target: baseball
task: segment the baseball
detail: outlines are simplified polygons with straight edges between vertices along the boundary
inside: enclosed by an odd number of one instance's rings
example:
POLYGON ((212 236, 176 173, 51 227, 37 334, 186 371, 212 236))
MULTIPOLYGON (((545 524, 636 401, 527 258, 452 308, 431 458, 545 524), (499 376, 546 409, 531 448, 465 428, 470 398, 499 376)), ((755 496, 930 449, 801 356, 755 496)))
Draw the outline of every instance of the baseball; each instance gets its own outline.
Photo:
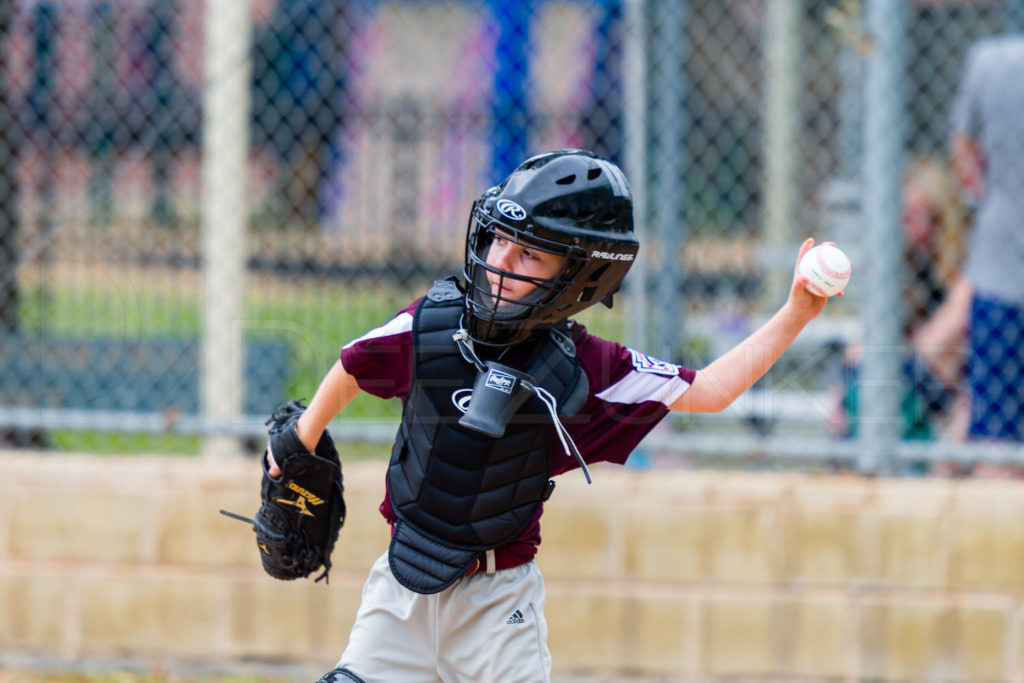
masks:
POLYGON ((807 279, 806 289, 813 294, 824 297, 830 297, 843 292, 850 278, 852 269, 850 260, 845 253, 832 243, 826 243, 811 248, 803 257, 799 263, 798 274, 807 279))

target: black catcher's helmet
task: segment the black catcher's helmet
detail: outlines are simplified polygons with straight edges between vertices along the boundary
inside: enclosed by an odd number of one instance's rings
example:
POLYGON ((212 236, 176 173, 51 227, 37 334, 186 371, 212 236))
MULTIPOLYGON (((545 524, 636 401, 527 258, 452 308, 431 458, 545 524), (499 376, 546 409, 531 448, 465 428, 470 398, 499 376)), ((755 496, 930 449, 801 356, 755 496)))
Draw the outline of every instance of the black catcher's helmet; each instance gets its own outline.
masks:
POLYGON ((474 204, 470 219, 465 252, 466 306, 466 327, 472 340, 494 346, 506 346, 525 340, 537 328, 552 326, 599 301, 611 306, 611 295, 618 290, 640 247, 634 232, 631 192, 624 174, 616 164, 583 150, 561 150, 535 156, 525 161, 501 184, 487 191, 474 204), (496 233, 508 240, 564 258, 560 270, 552 279, 528 278, 487 264, 487 255, 496 233), (536 287, 522 300, 493 295, 487 273, 499 276, 499 286, 506 278, 529 282, 536 287))

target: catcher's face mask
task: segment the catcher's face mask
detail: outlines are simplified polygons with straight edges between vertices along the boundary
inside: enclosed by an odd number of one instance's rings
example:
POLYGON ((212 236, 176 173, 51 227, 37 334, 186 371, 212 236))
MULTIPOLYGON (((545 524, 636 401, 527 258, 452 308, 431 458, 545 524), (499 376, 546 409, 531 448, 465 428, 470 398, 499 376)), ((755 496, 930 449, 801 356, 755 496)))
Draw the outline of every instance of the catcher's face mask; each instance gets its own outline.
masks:
MULTIPOLYGON (((563 245, 511 234, 493 222, 473 225, 475 239, 469 257, 472 275, 468 285, 469 306, 472 312, 470 320, 475 332, 490 342, 500 342, 502 329, 521 326, 535 317, 537 308, 556 298, 570 282, 566 269, 568 263, 563 245)), ((508 344, 519 340, 507 337, 508 344)))

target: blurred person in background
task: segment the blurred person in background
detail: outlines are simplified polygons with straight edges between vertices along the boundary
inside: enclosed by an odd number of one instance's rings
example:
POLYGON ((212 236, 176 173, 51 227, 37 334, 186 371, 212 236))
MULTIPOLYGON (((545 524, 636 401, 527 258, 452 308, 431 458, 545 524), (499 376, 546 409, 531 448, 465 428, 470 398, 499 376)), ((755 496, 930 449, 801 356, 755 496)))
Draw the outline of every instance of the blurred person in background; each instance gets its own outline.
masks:
POLYGON ((913 374, 917 413, 927 421, 931 436, 939 436, 955 441, 963 441, 968 414, 968 404, 964 387, 965 374, 964 369, 969 287, 961 274, 965 249, 967 225, 967 210, 960 198, 955 176, 947 165, 932 157, 917 157, 909 165, 903 190, 903 222, 905 233, 904 261, 908 276, 904 286, 906 313, 905 333, 910 341, 914 355, 913 374))
MULTIPOLYGON (((959 285, 959 271, 963 257, 965 214, 951 169, 933 156, 917 156, 908 165, 902 190, 904 241, 904 269, 907 274, 903 292, 905 313, 904 333, 911 346, 904 365, 906 390, 901 406, 904 422, 903 439, 953 438, 965 428, 963 402, 956 401, 963 381, 963 335, 954 333, 966 327, 952 319, 964 306, 951 306, 949 302, 962 300, 962 295, 950 296, 959 285)), ((833 430, 844 437, 857 434, 858 370, 863 348, 858 344, 852 344, 845 350, 843 383, 835 393, 836 401, 831 420, 833 430)))
POLYGON ((967 370, 970 395, 970 419, 967 432, 970 439, 1021 441, 1024 437, 1024 266, 1024 151, 1024 34, 983 39, 970 48, 953 108, 951 152, 954 168, 964 192, 977 207, 968 244, 963 276, 970 293, 967 370))
POLYGON ((906 172, 903 190, 903 223, 905 239, 904 260, 910 275, 904 286, 904 297, 907 307, 905 332, 909 335, 918 330, 935 315, 958 278, 964 254, 966 217, 953 174, 949 168, 938 159, 928 156, 919 156, 912 160, 906 172))

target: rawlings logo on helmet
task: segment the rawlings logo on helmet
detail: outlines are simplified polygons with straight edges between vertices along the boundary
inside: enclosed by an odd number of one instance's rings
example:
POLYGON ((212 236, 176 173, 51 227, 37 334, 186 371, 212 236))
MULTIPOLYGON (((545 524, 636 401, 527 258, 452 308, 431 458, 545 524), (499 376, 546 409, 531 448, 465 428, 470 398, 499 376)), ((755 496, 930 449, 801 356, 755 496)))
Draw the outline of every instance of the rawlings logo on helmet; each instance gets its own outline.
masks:
POLYGON ((500 213, 509 218, 517 221, 525 219, 527 214, 524 208, 514 201, 507 199, 501 199, 496 203, 496 207, 500 213))
POLYGON ((608 252, 604 251, 595 250, 591 252, 591 258, 596 258, 615 261, 634 261, 634 254, 629 253, 608 252))

